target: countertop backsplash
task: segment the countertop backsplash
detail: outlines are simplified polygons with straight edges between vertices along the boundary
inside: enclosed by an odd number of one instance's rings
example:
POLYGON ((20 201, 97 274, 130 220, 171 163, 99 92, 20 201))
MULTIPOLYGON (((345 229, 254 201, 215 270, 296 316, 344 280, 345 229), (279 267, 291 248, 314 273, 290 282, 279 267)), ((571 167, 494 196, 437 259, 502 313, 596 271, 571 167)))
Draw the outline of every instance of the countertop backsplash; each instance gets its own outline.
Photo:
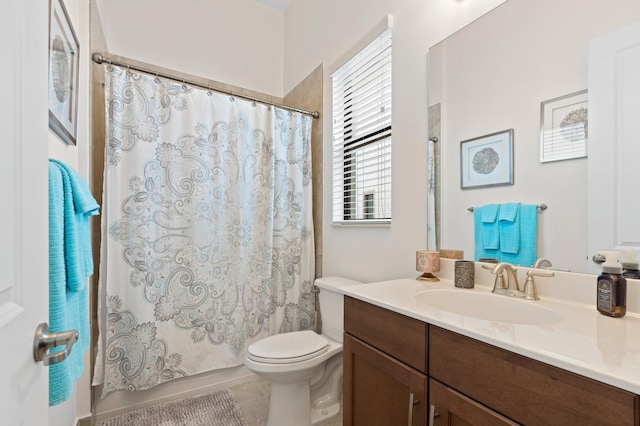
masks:
MULTIPOLYGON (((596 285, 597 275, 550 270, 556 274, 552 277, 534 277, 540 299, 556 299, 568 303, 573 303, 592 306, 596 310, 596 285)), ((627 314, 640 314, 640 280, 632 279, 627 279, 627 314)), ((475 285, 493 288, 495 276, 491 271, 482 267, 483 263, 476 262, 475 277, 475 285)), ((451 259, 441 258, 440 272, 433 273, 438 277, 446 279, 453 280, 455 260, 451 259)), ((532 267, 517 267, 518 283, 523 290, 527 272, 532 267)), ((484 264, 490 266, 492 264, 484 264)))

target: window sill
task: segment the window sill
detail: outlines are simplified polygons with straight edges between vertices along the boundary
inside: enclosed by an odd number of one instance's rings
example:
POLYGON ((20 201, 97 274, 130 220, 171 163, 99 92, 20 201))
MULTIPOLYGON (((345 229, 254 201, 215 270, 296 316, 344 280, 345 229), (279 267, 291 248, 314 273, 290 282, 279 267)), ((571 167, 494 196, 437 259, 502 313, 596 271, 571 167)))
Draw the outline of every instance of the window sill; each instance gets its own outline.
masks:
POLYGON ((332 226, 337 228, 344 227, 391 227, 391 219, 369 219, 367 220, 356 220, 340 221, 336 221, 332 222, 332 226))

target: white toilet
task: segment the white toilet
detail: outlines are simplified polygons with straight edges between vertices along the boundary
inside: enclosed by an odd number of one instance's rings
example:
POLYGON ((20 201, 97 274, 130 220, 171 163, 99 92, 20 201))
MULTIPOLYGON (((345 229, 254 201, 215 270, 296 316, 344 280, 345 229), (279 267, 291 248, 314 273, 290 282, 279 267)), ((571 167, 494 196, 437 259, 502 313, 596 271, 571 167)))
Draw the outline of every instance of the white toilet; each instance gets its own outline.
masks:
POLYGON ((343 312, 344 308, 342 288, 362 283, 339 277, 325 277, 316 279, 315 284, 319 289, 319 308, 322 325, 322 336, 310 330, 275 335, 267 337, 250 345, 245 360, 246 367, 257 375, 271 382, 271 393, 267 426, 303 426, 314 425, 339 415, 342 384, 343 312))

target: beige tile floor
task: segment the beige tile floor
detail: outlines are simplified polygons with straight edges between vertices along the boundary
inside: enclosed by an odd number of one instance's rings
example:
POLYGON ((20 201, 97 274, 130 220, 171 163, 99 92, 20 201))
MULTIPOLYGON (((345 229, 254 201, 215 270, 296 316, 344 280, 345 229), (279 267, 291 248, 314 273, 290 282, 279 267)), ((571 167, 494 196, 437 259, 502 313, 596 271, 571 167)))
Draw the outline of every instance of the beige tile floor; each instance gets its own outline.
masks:
MULTIPOLYGON (((229 388, 232 393, 238 402, 245 418, 250 426, 265 426, 267 421, 270 390, 270 382, 258 378, 254 381, 234 386, 229 388)), ((322 424, 322 426, 342 426, 341 416, 336 419, 322 424)))

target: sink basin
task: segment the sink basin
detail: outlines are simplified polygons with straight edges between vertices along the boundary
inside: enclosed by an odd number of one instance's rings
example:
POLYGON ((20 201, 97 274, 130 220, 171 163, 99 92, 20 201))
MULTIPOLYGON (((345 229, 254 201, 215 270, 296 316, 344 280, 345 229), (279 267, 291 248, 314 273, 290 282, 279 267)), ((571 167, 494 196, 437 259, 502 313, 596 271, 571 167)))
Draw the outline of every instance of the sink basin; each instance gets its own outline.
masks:
POLYGON ((529 301, 501 295, 458 289, 435 289, 424 291, 416 294, 416 298, 419 303, 427 306, 460 315, 485 320, 516 324, 539 325, 555 323, 562 320, 562 315, 555 311, 539 305, 536 301, 529 301))

